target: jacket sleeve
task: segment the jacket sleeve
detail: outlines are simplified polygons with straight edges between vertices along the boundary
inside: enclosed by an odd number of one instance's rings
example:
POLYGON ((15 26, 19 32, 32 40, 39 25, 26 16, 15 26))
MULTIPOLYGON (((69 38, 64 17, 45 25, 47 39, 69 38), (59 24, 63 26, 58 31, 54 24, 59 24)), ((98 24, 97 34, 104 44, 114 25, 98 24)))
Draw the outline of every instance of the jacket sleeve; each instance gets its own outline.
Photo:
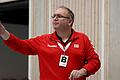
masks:
POLYGON ((8 40, 3 40, 4 44, 5 44, 10 48, 17 52, 19 52, 25 55, 35 55, 37 52, 36 43, 35 45, 34 39, 32 39, 22 40, 15 36, 11 33, 10 32, 10 36, 8 40))
POLYGON ((88 73, 87 76, 92 75, 90 74, 95 74, 95 71, 96 73, 99 69, 101 64, 100 61, 98 54, 96 53, 93 47, 93 46, 87 36, 85 35, 84 39, 85 43, 85 49, 86 61, 85 65, 86 66, 82 67, 86 69, 88 73))

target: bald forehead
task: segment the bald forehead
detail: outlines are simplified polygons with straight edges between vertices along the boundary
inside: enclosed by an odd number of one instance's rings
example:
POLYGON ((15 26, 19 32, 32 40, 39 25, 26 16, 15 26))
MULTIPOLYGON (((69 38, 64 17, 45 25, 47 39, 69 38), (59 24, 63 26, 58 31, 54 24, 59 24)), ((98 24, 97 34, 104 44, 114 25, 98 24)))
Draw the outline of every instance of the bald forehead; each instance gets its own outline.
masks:
POLYGON ((58 8, 55 12, 55 14, 60 14, 68 16, 68 12, 69 13, 67 9, 62 8, 58 8))

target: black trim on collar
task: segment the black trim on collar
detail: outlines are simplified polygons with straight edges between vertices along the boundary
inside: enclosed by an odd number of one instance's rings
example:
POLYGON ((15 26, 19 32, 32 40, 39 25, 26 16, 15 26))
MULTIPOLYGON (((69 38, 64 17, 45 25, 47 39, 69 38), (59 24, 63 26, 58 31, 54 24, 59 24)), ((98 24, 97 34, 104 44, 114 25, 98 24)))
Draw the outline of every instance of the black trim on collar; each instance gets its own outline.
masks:
POLYGON ((73 33, 73 29, 71 29, 71 33, 67 41, 65 42, 63 42, 61 37, 57 35, 57 32, 56 35, 57 37, 65 46, 66 44, 70 39, 73 33))

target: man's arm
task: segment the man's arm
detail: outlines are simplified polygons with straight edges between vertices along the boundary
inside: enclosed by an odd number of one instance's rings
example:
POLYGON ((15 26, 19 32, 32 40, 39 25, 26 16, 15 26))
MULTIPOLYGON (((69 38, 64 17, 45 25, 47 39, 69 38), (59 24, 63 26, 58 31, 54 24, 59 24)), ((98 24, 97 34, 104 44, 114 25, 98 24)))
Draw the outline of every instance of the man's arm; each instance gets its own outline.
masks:
POLYGON ((87 36, 84 37, 85 43, 85 50, 86 58, 86 62, 84 66, 82 67, 85 68, 87 71, 87 76, 94 74, 98 71, 101 65, 101 63, 99 57, 99 56, 95 50, 92 43, 91 42, 87 36))
POLYGON ((94 49, 92 44, 91 43, 89 39, 86 35, 84 35, 84 38, 85 52, 86 57, 85 55, 86 58, 85 61, 86 61, 84 66, 82 66, 84 67, 79 70, 73 70, 70 75, 69 79, 72 80, 76 79, 74 78, 79 78, 83 76, 87 77, 88 76, 93 75, 91 74, 95 74, 95 72, 97 72, 100 67, 100 62, 98 54, 96 53, 94 49))
POLYGON ((32 39, 26 40, 22 40, 15 36, 11 33, 8 32, 2 24, 0 21, 0 36, 3 40, 4 44, 5 44, 10 48, 17 52, 19 52, 26 55, 35 55, 37 52, 37 50, 35 46, 36 45, 34 40, 32 39))

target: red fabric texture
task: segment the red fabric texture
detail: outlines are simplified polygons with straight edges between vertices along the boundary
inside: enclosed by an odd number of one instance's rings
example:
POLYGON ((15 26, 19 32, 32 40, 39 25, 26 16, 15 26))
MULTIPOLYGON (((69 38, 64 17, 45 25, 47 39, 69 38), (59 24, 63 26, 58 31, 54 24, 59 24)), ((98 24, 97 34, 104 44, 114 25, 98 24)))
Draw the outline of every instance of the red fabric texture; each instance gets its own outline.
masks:
POLYGON ((68 49, 65 51, 65 55, 69 56, 67 67, 63 67, 59 66, 60 55, 64 54, 63 50, 58 46, 57 42, 59 42, 65 46, 58 38, 55 33, 42 35, 35 38, 28 39, 26 40, 22 40, 18 38, 11 33, 10 34, 10 38, 8 40, 4 40, 4 43, 12 49, 23 54, 28 55, 38 55, 39 59, 40 76, 40 80, 69 80, 69 77, 72 70, 78 70, 82 68, 84 68, 88 71, 88 75, 75 80, 85 80, 87 76, 92 75, 90 74, 95 74, 95 72, 97 72, 100 67, 100 62, 98 54, 95 51, 92 44, 91 43, 88 37, 83 33, 78 32, 74 31, 71 37, 67 43, 69 43, 71 40, 72 42, 68 49))

